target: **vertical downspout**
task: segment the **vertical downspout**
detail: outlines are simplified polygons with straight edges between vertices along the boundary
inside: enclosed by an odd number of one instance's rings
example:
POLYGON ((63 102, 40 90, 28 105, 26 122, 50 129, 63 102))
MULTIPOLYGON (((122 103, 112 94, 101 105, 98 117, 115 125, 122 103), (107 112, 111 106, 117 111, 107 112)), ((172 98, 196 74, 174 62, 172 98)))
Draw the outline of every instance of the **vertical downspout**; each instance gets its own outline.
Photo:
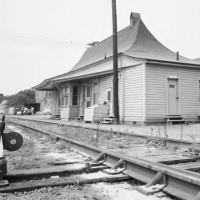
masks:
POLYGON ((122 68, 122 115, 121 118, 123 123, 124 121, 124 108, 125 108, 124 104, 125 96, 124 98, 125 94, 125 68, 122 68))
POLYGON ((144 68, 143 83, 144 84, 143 88, 144 86, 143 92, 144 98, 143 96, 144 101, 143 104, 144 102, 143 115, 143 121, 145 124, 147 116, 146 115, 146 97, 147 99, 146 90, 147 90, 146 83, 147 82, 146 79, 146 63, 143 64, 144 68))
POLYGON ((98 102, 97 102, 99 105, 99 100, 100 88, 100 78, 99 76, 98 85, 98 102))

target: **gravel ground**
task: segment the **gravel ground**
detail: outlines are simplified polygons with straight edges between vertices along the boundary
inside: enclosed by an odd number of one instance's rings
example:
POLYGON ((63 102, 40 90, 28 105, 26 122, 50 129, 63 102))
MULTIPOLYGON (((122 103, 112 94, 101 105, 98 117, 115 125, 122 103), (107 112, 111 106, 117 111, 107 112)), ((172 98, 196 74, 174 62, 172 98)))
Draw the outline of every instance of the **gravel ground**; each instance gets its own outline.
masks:
POLYGON ((173 200, 165 195, 166 194, 160 193, 155 194, 157 195, 149 196, 144 196, 144 195, 137 192, 133 186, 127 183, 110 184, 108 183, 97 183, 99 184, 95 184, 80 186, 75 186, 57 187, 53 187, 55 188, 48 187, 32 191, 20 193, 8 194, 0 194, 0 200, 56 200, 173 200))
MULTIPOLYGON (((12 194, 8 194, 4 193, 0 194, 0 199, 7 200, 56 200, 62 200, 66 199, 73 200, 135 200, 169 200, 173 199, 168 197, 162 193, 158 193, 152 196, 145 196, 136 191, 135 187, 139 185, 137 181, 128 182, 115 183, 113 184, 107 183, 89 184, 81 186, 81 185, 68 186, 64 187, 46 187, 39 189, 31 191, 23 192, 17 192, 12 194)), ((33 133, 21 130, 13 126, 7 126, 11 129, 21 133, 23 135, 24 141, 23 147, 19 150, 15 152, 11 152, 5 151, 4 154, 8 163, 8 170, 21 169, 27 169, 49 167, 51 166, 52 161, 57 161, 64 160, 70 157, 72 159, 82 159, 83 162, 88 160, 91 158, 84 157, 76 152, 72 151, 69 146, 65 143, 56 141, 40 134, 33 133)), ((99 173, 93 173, 93 176, 97 177, 99 173)), ((91 174, 88 176, 92 176, 91 174)))

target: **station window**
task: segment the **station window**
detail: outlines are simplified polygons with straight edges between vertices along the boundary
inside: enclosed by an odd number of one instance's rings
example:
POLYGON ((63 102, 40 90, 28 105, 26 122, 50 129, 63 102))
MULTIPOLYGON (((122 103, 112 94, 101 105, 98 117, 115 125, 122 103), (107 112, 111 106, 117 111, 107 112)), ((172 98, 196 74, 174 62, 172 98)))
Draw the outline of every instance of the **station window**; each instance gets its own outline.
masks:
POLYGON ((98 104, 98 83, 96 83, 94 84, 93 93, 93 102, 94 106, 96 104, 98 104))
POLYGON ((69 105, 69 87, 64 87, 66 88, 62 88, 61 92, 62 91, 61 99, 62 105, 62 107, 64 107, 69 105))
POLYGON ((107 101, 110 102, 111 100, 111 91, 108 91, 107 96, 107 101))
POLYGON ((66 87, 65 90, 65 106, 68 106, 69 104, 69 87, 66 87))
POLYGON ((64 91, 65 91, 64 88, 62 88, 61 93, 61 104, 63 107, 65 103, 64 100, 65 100, 64 97, 65 96, 64 91))
POLYGON ((78 105, 78 86, 73 86, 73 94, 72 101, 72 105, 78 105))

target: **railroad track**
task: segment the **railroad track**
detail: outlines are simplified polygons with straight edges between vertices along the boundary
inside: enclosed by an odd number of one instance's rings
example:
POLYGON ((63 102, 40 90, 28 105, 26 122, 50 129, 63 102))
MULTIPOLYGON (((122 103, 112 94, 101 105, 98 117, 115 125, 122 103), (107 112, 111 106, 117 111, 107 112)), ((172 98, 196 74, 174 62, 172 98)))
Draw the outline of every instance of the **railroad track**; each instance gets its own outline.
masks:
MULTIPOLYGON (((113 177, 115 181, 121 178, 121 180, 126 180, 130 178, 136 179, 147 184, 144 186, 138 187, 138 190, 144 193, 149 194, 154 193, 155 184, 157 188, 180 199, 187 200, 196 200, 200 199, 200 176, 198 172, 200 171, 199 157, 188 158, 165 161, 162 163, 157 163, 137 158, 130 158, 129 156, 121 155, 111 152, 105 149, 101 149, 96 147, 81 143, 52 132, 36 128, 35 126, 30 127, 30 123, 23 123, 17 120, 9 119, 8 122, 27 129, 49 135, 54 138, 64 140, 69 143, 70 143, 70 147, 75 149, 83 153, 92 157, 93 161, 84 166, 84 170, 94 170, 100 168, 105 168, 110 167, 107 169, 107 173, 116 174, 111 176, 113 177)), ((14 176, 21 176, 22 174, 17 175, 16 171, 12 176, 8 174, 7 178, 14 179, 14 176)), ((74 183, 74 180, 71 180, 70 184, 74 183)), ((64 184, 61 179, 61 183, 57 184, 64 184)), ((41 185, 37 187, 42 187, 42 183, 41 185)))

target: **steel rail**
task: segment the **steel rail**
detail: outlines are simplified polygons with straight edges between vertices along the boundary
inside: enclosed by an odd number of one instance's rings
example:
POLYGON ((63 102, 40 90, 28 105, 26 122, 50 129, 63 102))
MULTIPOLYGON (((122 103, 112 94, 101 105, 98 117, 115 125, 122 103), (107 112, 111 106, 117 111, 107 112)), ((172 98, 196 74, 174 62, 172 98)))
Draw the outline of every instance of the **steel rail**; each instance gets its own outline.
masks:
POLYGON ((177 169, 166 165, 145 160, 137 158, 130 158, 126 156, 122 156, 112 152, 85 144, 59 135, 54 133, 50 133, 46 131, 33 128, 15 121, 9 120, 9 122, 19 126, 43 133, 56 138, 64 140, 70 143, 70 147, 75 149, 81 152, 89 155, 94 158, 98 158, 98 160, 103 160, 108 166, 115 167, 119 161, 122 161, 119 167, 123 166, 126 169, 123 173, 133 178, 148 184, 153 181, 159 172, 163 175, 162 179, 157 182, 167 185, 163 190, 163 191, 170 194, 183 200, 200 200, 200 174, 195 173, 190 171, 177 169))

